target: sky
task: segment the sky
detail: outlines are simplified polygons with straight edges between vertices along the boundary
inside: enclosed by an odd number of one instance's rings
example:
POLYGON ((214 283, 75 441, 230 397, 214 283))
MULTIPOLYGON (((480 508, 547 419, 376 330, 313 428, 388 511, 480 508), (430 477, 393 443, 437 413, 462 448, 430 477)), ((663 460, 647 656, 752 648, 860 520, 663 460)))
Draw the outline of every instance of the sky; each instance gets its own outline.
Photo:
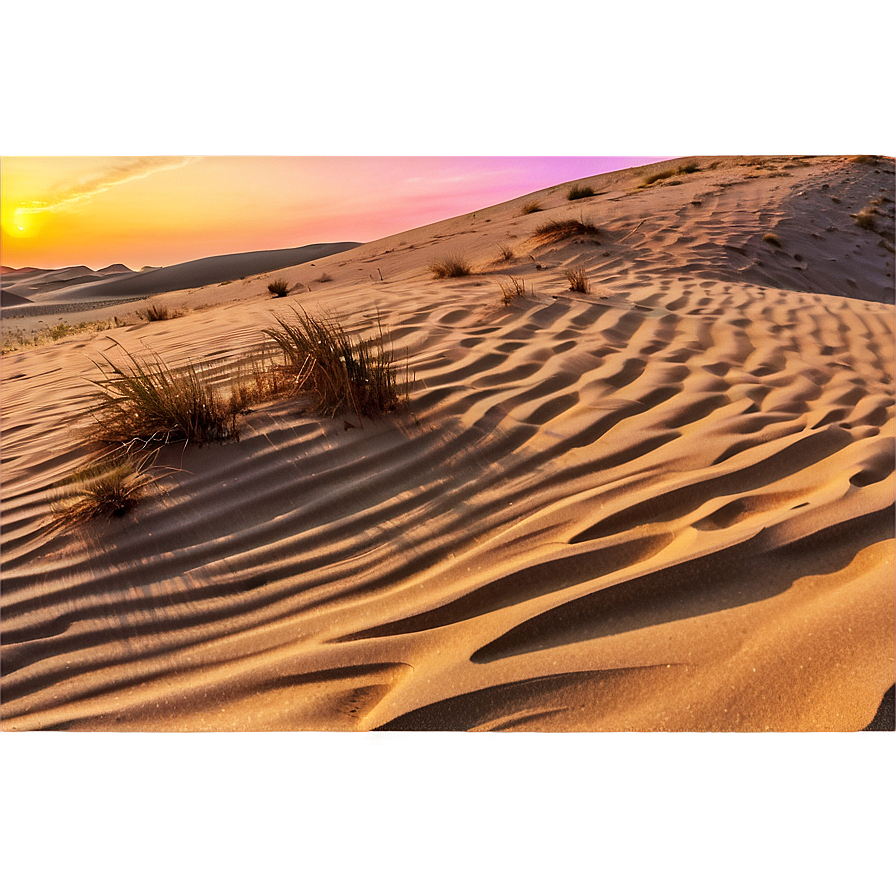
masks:
POLYGON ((679 156, 723 154, 892 152, 896 73, 893 3, 844 0, 788 2, 675 0, 525 0, 329 0, 4 0, 0 5, 0 149, 3 157, 0 261, 9 267, 124 264, 136 269, 215 255, 338 241, 366 242, 593 174, 679 156))
POLYGON ((0 159, 2 206, 2 241, 0 255, 3 266, 51 268, 85 264, 95 270, 119 262, 137 271, 144 266, 164 266, 208 256, 340 241, 366 242, 506 201, 551 186, 606 171, 647 164, 661 157, 309 156, 13 156, 0 159))

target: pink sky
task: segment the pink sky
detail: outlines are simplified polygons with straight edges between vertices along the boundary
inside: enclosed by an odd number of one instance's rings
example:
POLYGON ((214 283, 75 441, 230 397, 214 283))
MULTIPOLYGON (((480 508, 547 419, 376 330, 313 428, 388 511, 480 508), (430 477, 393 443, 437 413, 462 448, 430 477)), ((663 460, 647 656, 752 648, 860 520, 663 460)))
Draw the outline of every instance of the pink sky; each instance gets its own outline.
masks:
POLYGON ((647 164, 660 157, 278 157, 274 156, 92 157, 6 157, 2 159, 3 216, 2 264, 11 267, 60 267, 83 263, 95 269, 119 262, 134 268, 167 265, 211 255, 300 246, 316 242, 369 241, 508 200, 561 183, 607 171, 647 164))

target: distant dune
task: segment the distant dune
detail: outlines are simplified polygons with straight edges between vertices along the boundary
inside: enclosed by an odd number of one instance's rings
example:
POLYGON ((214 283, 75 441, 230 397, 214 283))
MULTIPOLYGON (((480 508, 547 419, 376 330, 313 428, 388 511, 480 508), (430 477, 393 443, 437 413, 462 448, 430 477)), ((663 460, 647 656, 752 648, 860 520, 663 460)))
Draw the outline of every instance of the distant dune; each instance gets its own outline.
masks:
POLYGON ((136 273, 120 264, 111 266, 125 271, 103 269, 106 274, 93 272, 88 268, 65 268, 63 272, 51 271, 16 282, 34 288, 37 302, 89 302, 95 300, 158 294, 196 288, 229 280, 235 280, 312 261, 357 247, 361 243, 316 243, 295 249, 275 249, 259 252, 241 252, 234 255, 218 255, 136 273), (74 280, 79 277, 89 278, 91 283, 80 281, 67 286, 62 280, 74 280))
POLYGON ((420 730, 533 731, 850 731, 891 727, 896 641, 894 594, 894 164, 888 157, 754 157, 685 159, 581 179, 576 200, 566 184, 350 249, 306 246, 303 264, 288 256, 214 259, 70 290, 148 293, 196 285, 183 318, 133 324, 3 356, 2 477, 2 728, 105 731, 420 730), (222 387, 268 345, 262 330, 299 303, 308 312, 336 315, 354 335, 377 338, 380 324, 411 383, 409 408, 376 420, 312 415, 300 395, 258 404, 243 417, 239 441, 203 446, 166 445, 156 460, 161 481, 127 514, 64 531, 50 525, 62 484, 92 458, 87 431, 97 360, 127 351, 208 369, 222 387), (291 294, 272 299, 263 277, 238 278, 280 266, 291 294), (453 256, 467 260, 470 275, 435 279, 431 266, 453 256))
POLYGON ((30 300, 13 293, 5 288, 0 291, 0 307, 8 307, 31 304, 30 300))

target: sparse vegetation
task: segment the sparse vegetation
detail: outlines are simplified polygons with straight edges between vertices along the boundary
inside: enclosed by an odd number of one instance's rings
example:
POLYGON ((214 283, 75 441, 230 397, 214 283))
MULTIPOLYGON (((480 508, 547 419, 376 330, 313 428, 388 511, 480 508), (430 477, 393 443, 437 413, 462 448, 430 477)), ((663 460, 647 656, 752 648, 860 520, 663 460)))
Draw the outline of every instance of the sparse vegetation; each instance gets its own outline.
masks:
POLYGON ((152 304, 145 309, 140 315, 148 322, 163 321, 179 316, 176 312, 171 312, 167 306, 159 306, 152 304))
POLYGON ((583 186, 576 184, 567 192, 567 199, 573 201, 594 196, 595 194, 593 189, 589 186, 583 186))
POLYGON ((290 292, 288 282, 284 279, 277 279, 267 283, 267 288, 270 294, 275 297, 286 297, 290 292))
POLYGON ((458 253, 435 261, 430 264, 428 269, 433 275, 434 279, 456 278, 470 275, 472 272, 472 267, 466 258, 458 253))
POLYGON ((539 240, 543 242, 553 242, 580 236, 597 236, 599 232, 598 228, 589 221, 574 219, 566 219, 564 220, 551 220, 537 228, 534 235, 539 240))
POLYGON ((94 362, 104 378, 93 383, 100 389, 91 411, 95 424, 93 433, 99 441, 122 447, 128 451, 154 447, 171 442, 183 441, 200 444, 238 437, 237 415, 244 409, 232 400, 226 401, 201 370, 191 363, 180 369, 171 369, 157 356, 143 361, 125 350, 126 360, 116 363, 103 356, 103 363, 94 362))
POLYGON ((542 207, 538 201, 532 200, 523 205, 521 214, 525 215, 532 214, 543 210, 542 207))
POLYGON ((137 504, 152 481, 151 477, 145 472, 147 458, 138 461, 128 456, 109 458, 81 469, 61 482, 62 494, 53 504, 53 512, 57 522, 64 527, 80 524, 98 517, 120 517, 137 504))
POLYGON ((325 317, 314 317, 299 309, 293 309, 293 318, 276 317, 277 326, 264 331, 283 350, 284 364, 298 389, 315 395, 315 412, 331 416, 342 410, 352 410, 359 416, 373 417, 397 408, 406 397, 407 377, 402 395, 395 368, 393 351, 385 345, 388 335, 377 320, 378 332, 374 338, 366 340, 352 338, 338 321, 325 317))
POLYGON ((772 232, 767 232, 762 238, 762 240, 778 247, 782 246, 780 238, 776 234, 772 232))
POLYGON ((323 283, 332 282, 333 278, 328 272, 323 272, 314 282, 319 283, 323 283))
POLYGON ((858 226, 866 230, 873 231, 876 229, 876 206, 873 204, 864 208, 853 216, 858 226))
POLYGON ((498 248, 499 252, 499 262, 508 262, 515 259, 515 254, 513 248, 505 244, 499 244, 498 248))
POLYGON ((511 276, 509 282, 503 282, 499 284, 502 294, 502 301, 505 306, 509 306, 515 298, 523 298, 526 296, 525 281, 511 276))
POLYGON ((694 173, 700 170, 696 163, 692 162, 691 163, 651 174, 646 177, 638 189, 644 188, 662 180, 671 178, 677 175, 681 175, 694 173))
POLYGON ((570 285, 569 287, 571 291, 582 293, 589 293, 589 281, 584 266, 580 266, 566 271, 567 278, 570 285))
POLYGON ((2 329, 2 346, 0 350, 3 354, 41 346, 58 341, 68 336, 79 334, 86 334, 114 329, 134 322, 123 320, 115 317, 107 320, 81 322, 77 324, 62 322, 29 334, 25 331, 5 324, 2 329))

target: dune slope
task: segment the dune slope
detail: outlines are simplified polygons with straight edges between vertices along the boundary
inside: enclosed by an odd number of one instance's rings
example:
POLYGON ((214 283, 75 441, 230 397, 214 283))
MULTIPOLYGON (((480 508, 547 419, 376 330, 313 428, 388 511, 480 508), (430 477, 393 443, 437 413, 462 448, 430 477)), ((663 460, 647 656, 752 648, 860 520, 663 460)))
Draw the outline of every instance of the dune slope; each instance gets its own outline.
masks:
POLYGON ((288 281, 314 285, 285 299, 246 298, 177 319, 114 331, 124 349, 155 351, 173 365, 190 360, 230 368, 263 343, 261 328, 296 303, 337 315, 356 333, 370 333, 379 315, 414 377, 409 410, 376 420, 312 417, 291 399, 260 406, 245 418, 240 441, 200 448, 169 446, 158 460, 168 471, 154 493, 126 516, 59 533, 47 525, 56 483, 83 463, 89 448, 81 433, 95 358, 118 350, 104 333, 8 356, 2 367, 2 728, 112 730, 859 730, 870 724, 894 679, 894 445, 893 160, 786 158, 685 159, 698 169, 644 182, 679 162, 588 178, 596 196, 569 202, 564 185, 283 271, 288 281), (599 232, 546 243, 535 231, 551 219, 593 221, 599 232), (435 281, 430 262, 459 251, 474 264, 472 276, 435 281), (583 266, 590 291, 571 292, 565 271, 583 266), (500 287, 524 279, 526 295, 502 305, 500 287), (869 207, 870 229, 854 218, 869 207), (544 210, 522 214, 531 199, 544 210))

